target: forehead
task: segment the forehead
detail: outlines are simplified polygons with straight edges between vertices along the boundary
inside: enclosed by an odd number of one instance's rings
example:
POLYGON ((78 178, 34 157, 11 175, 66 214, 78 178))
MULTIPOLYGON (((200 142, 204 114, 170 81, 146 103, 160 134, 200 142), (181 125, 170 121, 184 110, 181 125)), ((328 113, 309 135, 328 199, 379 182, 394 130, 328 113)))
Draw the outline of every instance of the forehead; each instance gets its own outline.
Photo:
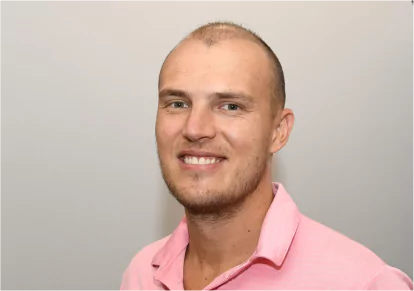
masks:
POLYGON ((233 39, 231 40, 221 41, 209 47, 201 41, 195 40, 189 40, 182 43, 170 54, 166 61, 160 74, 159 91, 166 87, 183 90, 196 93, 197 92, 216 91, 233 89, 239 91, 244 91, 249 94, 255 96, 263 94, 263 91, 269 90, 270 84, 270 66, 268 58, 264 50, 258 45, 251 41, 240 39, 233 39))

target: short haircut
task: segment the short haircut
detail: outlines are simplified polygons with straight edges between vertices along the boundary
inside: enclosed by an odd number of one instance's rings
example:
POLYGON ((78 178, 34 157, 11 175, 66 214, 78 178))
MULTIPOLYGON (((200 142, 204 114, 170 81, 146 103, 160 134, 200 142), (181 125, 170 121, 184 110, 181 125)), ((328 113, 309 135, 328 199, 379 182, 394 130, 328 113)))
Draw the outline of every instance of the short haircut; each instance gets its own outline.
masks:
POLYGON ((211 22, 201 26, 194 30, 181 41, 180 43, 186 40, 191 40, 191 39, 203 41, 206 46, 212 46, 221 41, 228 40, 233 38, 250 40, 262 47, 268 56, 271 66, 271 75, 272 79, 271 84, 272 88, 270 88, 272 93, 271 98, 271 104, 272 114, 275 115, 278 107, 284 108, 286 99, 285 86, 285 80, 283 70, 278 58, 266 42, 257 35, 257 34, 250 30, 232 22, 224 21, 217 22, 211 22))

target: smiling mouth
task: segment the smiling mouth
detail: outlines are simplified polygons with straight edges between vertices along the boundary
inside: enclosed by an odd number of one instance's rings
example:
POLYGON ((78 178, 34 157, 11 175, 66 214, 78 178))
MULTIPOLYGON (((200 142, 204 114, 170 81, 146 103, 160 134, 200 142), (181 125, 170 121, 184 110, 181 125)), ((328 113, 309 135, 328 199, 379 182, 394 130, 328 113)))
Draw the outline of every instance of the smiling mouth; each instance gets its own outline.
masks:
POLYGON ((223 158, 213 157, 198 157, 186 155, 180 158, 185 164, 198 165, 205 165, 216 164, 224 160, 223 158))

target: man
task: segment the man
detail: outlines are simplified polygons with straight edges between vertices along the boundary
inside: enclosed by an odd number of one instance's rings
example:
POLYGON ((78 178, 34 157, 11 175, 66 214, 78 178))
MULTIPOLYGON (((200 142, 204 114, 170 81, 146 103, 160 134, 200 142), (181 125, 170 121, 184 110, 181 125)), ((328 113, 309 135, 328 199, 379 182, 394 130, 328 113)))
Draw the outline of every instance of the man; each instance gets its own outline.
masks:
POLYGON ((185 216, 173 234, 142 249, 134 258, 124 273, 121 289, 332 289, 413 289, 412 280, 401 271, 389 266, 365 247, 301 214, 281 183, 272 183, 271 176, 272 155, 280 150, 287 142, 294 123, 294 113, 285 107, 285 87, 282 67, 272 50, 254 33, 235 24, 222 22, 204 25, 193 32, 178 44, 167 57, 161 69, 159 80, 159 104, 156 122, 156 137, 161 171, 171 193, 185 208, 185 216))

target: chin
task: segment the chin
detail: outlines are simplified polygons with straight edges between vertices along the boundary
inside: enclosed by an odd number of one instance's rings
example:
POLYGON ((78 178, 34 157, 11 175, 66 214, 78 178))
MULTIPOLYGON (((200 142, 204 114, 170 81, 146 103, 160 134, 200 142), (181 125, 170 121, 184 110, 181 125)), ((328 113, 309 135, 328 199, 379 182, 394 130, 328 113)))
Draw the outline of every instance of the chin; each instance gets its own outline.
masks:
POLYGON ((178 187, 173 195, 177 196, 182 197, 182 199, 188 200, 190 202, 195 203, 212 199, 216 199, 220 197, 220 193, 219 189, 214 189, 213 187, 209 187, 203 183, 201 183, 193 182, 191 186, 187 184, 186 186, 178 187))
POLYGON ((194 215, 221 216, 226 216, 234 212, 233 210, 237 209, 239 205, 243 202, 245 197, 242 195, 236 195, 230 191, 225 189, 225 187, 219 188, 206 186, 206 187, 194 185, 189 186, 177 187, 169 190, 171 193, 180 204, 190 213, 194 215))

